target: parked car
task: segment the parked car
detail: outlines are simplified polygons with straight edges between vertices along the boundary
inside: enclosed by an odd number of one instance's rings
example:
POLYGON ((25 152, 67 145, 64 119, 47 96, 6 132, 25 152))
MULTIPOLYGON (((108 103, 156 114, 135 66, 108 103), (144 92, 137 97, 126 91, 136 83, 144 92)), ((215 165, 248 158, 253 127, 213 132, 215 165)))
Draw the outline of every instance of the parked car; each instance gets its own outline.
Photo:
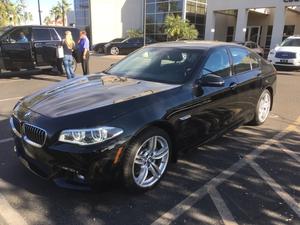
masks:
POLYGON ((104 53, 104 46, 108 44, 117 43, 119 43, 125 40, 125 38, 118 38, 114 39, 108 42, 100 43, 96 44, 92 46, 92 50, 96 52, 97 53, 104 53))
MULTIPOLYGON (((144 38, 142 37, 138 37, 136 38, 126 38, 125 40, 118 42, 104 44, 104 50, 105 54, 117 55, 122 54, 128 54, 144 46, 144 38)), ((152 39, 148 38, 146 38, 146 44, 151 44, 155 42, 152 39)))
POLYGON ((296 68, 300 69, 300 36, 291 36, 284 41, 279 45, 270 51, 268 56, 268 60, 273 64, 276 66, 295 68, 296 68))
MULTIPOLYGON (((57 58, 56 53, 57 46, 61 44, 62 39, 66 30, 71 30, 74 39, 78 41, 79 35, 79 31, 77 28, 69 27, 62 27, 40 26, 16 26, 8 28, 0 37, 0 70, 3 69, 13 71, 17 71, 21 69, 33 69, 37 67, 44 66, 56 66, 59 62, 57 58)), ((74 71, 76 68, 76 53, 74 53, 74 71)))
POLYGON ((250 122, 256 126, 265 122, 273 105, 273 100, 276 90, 276 71, 271 64, 246 48, 238 45, 218 42, 200 42, 172 42, 152 45, 142 48, 100 74, 77 78, 59 83, 21 99, 14 108, 10 121, 15 141, 15 151, 23 163, 38 175, 54 180, 58 185, 71 187, 76 184, 93 186, 97 183, 114 179, 122 179, 126 187, 133 191, 145 191, 155 186, 165 174, 170 162, 175 162, 179 151, 197 146, 215 138, 234 128, 250 122))
POLYGON ((245 42, 239 42, 238 44, 245 46, 253 51, 259 55, 263 57, 264 55, 264 49, 261 47, 256 43, 252 41, 249 41, 245 42))

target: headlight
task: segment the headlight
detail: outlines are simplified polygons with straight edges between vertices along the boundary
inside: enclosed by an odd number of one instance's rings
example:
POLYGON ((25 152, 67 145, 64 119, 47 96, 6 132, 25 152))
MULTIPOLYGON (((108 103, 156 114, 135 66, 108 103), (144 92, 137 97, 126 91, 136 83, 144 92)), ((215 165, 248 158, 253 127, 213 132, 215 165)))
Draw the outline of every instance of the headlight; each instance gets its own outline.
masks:
POLYGON ((123 130, 119 128, 111 127, 96 127, 98 128, 86 129, 81 129, 65 130, 61 132, 59 139, 59 141, 64 142, 81 145, 83 146, 97 144, 116 137, 124 132, 123 131, 123 130))
POLYGON ((270 55, 274 55, 275 54, 275 50, 271 50, 269 53, 270 55))

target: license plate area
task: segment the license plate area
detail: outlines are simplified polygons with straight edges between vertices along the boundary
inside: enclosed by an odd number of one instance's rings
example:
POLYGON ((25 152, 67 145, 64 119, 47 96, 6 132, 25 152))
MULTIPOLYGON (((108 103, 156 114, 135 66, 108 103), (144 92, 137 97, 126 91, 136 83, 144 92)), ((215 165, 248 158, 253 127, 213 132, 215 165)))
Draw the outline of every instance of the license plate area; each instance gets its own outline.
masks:
POLYGON ((280 63, 288 63, 288 60, 286 59, 282 59, 281 58, 280 63))

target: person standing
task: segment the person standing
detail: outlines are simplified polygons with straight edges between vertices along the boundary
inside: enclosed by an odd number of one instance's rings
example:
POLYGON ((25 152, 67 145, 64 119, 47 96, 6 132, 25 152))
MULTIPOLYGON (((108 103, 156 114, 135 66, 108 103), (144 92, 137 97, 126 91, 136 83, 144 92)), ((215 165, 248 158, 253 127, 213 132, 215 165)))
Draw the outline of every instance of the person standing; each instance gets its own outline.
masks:
POLYGON ((78 44, 78 48, 81 61, 83 73, 85 75, 89 74, 89 44, 90 46, 89 39, 87 37, 86 31, 81 31, 80 34, 80 39, 78 44))
POLYGON ((75 42, 73 40, 72 34, 70 31, 66 31, 65 34, 65 38, 63 41, 62 46, 63 44, 64 55, 63 62, 64 66, 68 79, 74 78, 75 76, 75 75, 72 68, 73 59, 73 55, 72 54, 74 50, 75 46, 75 42))

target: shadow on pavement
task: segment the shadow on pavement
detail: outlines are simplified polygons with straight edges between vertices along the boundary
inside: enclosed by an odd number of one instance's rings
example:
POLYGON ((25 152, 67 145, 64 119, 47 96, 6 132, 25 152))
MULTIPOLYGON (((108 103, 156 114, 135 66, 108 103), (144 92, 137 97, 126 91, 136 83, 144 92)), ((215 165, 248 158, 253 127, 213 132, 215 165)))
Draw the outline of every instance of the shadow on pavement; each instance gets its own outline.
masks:
POLYGON ((38 69, 34 69, 36 70, 28 70, 13 72, 4 72, 0 74, 0 82, 2 78, 3 79, 16 79, 14 78, 26 79, 30 80, 31 79, 37 80, 52 81, 54 82, 61 81, 60 79, 55 79, 55 77, 65 77, 66 79, 66 75, 60 75, 56 72, 52 72, 51 69, 42 69, 44 70, 38 69), (53 76, 53 78, 48 76, 47 77, 39 76, 35 76, 37 75, 48 75, 53 76))
MULTIPOLYGON (((128 194, 119 183, 107 191, 91 192, 84 192, 72 191, 59 188, 49 181, 42 180, 29 172, 19 162, 13 151, 13 143, 0 144, 0 192, 10 200, 18 196, 16 208, 26 217, 34 211, 40 216, 29 218, 31 224, 114 224, 131 225, 150 224, 162 214, 170 209, 210 180, 252 151, 258 146, 274 136, 279 131, 261 127, 243 127, 203 146, 191 150, 182 156, 177 164, 171 164, 168 172, 160 184, 154 189, 144 194, 128 194)), ((264 190, 266 185, 254 171, 242 170, 235 174, 234 179, 226 180, 226 185, 221 192, 229 206, 235 209, 232 213, 245 224, 267 224, 275 224, 283 220, 275 216, 284 204, 272 205, 279 197, 269 189, 264 190), (243 199, 244 193, 249 193, 253 196, 250 208, 248 198, 243 199), (261 216, 265 218, 260 221, 261 216)), ((279 182, 284 184, 289 192, 296 192, 299 198, 300 176, 294 172, 299 170, 299 165, 288 160, 281 160, 287 156, 283 152, 270 150, 267 154, 263 153, 259 158, 258 162, 262 164, 267 163, 270 167, 283 168, 282 172, 286 174, 293 174, 294 179, 289 178, 279 179, 277 175, 271 174, 279 182)), ((282 141, 287 145, 294 146, 299 137, 298 133, 291 133, 282 141)), ((191 224, 207 224, 203 217, 187 216, 191 224)), ((201 205, 197 210, 198 214, 202 212, 212 220, 219 221, 219 217, 214 217, 205 210, 206 205, 201 205)), ((9 123, 1 120, 1 128, 3 123, 9 123)))

